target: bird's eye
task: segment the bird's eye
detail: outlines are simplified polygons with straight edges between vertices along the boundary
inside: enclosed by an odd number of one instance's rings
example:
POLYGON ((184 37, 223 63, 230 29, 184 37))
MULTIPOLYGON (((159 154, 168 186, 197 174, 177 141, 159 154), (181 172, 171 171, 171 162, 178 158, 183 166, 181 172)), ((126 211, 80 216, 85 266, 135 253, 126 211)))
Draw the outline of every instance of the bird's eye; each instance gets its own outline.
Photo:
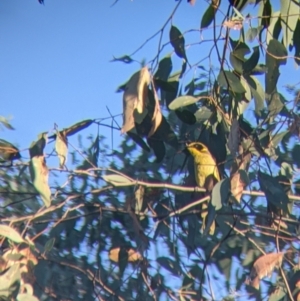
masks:
POLYGON ((200 152, 202 149, 202 145, 201 144, 197 144, 196 146, 196 150, 197 148, 200 152))

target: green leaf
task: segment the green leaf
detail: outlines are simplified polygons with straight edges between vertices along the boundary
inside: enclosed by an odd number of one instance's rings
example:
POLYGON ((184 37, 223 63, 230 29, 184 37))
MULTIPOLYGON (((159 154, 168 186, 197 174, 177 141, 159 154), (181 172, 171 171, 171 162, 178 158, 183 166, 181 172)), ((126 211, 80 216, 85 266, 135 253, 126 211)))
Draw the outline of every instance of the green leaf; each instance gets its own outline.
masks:
POLYGON ((195 97, 187 95, 183 96, 180 96, 176 98, 169 104, 168 108, 171 110, 175 110, 180 108, 186 106, 193 104, 199 101, 199 97, 195 97))
POLYGON ((36 156, 43 156, 44 152, 44 149, 47 143, 47 133, 45 132, 38 135, 38 139, 37 141, 33 141, 29 149, 30 157, 31 158, 35 157, 36 156))
POLYGON ((216 211, 220 210, 222 208, 223 204, 226 204, 228 199, 230 188, 230 181, 229 177, 218 182, 214 187, 212 191, 211 202, 211 203, 215 208, 216 211))
POLYGON ((2 139, 0 139, 0 158, 5 161, 10 161, 15 160, 21 158, 21 156, 18 149, 14 145, 7 141, 2 139))
POLYGON ((261 189, 265 194, 267 201, 277 208, 277 209, 281 209, 284 211, 285 215, 288 211, 287 205, 289 204, 289 199, 287 195, 276 178, 270 176, 270 175, 263 173, 259 171, 258 174, 258 179, 260 186, 261 189))
POLYGON ((194 113, 197 122, 202 122, 207 120, 211 117, 212 113, 212 111, 206 107, 204 106, 202 107, 194 113))
POLYGON ((249 42, 253 42, 254 40, 257 36, 259 32, 260 28, 259 27, 255 28, 257 27, 251 27, 247 30, 246 35, 246 40, 249 42))
POLYGON ((220 71, 219 75, 217 80, 218 80, 219 85, 228 89, 235 93, 245 93, 246 91, 240 81, 238 77, 231 72, 229 71, 220 71))
POLYGON ((184 59, 182 63, 182 67, 181 72, 179 78, 182 78, 185 72, 187 67, 187 63, 185 59, 184 59))
POLYGON ((191 112, 187 110, 175 110, 175 112, 178 118, 183 122, 187 124, 188 124, 192 125, 196 123, 196 119, 195 115, 191 112))
POLYGON ((272 92, 271 98, 268 102, 267 100, 268 105, 268 109, 270 113, 270 116, 275 117, 273 116, 277 116, 277 114, 281 112, 284 106, 284 97, 280 94, 278 92, 274 92, 273 94, 272 92))
POLYGON ((55 149, 58 155, 60 168, 63 168, 65 165, 67 160, 68 148, 68 143, 67 138, 64 131, 63 132, 59 132, 57 129, 56 140, 55 149))
POLYGON ((0 275, 0 295, 3 299, 1 300, 13 300, 17 296, 19 291, 21 278, 20 265, 19 263, 15 263, 3 272, 0 275), (6 297, 7 299, 4 298, 6 297))
POLYGON ((296 28, 299 17, 299 1, 289 1, 281 0, 281 9, 280 7, 281 15, 281 26, 283 30, 283 42, 286 47, 287 47, 292 44, 293 44, 293 38, 294 32, 296 28))
POLYGON ((234 40, 230 38, 229 38, 232 49, 235 57, 239 59, 240 60, 244 61, 245 59, 244 57, 248 54, 252 53, 251 52, 250 49, 247 44, 239 40, 234 40))
POLYGON ((128 251, 123 247, 121 247, 118 255, 118 260, 119 272, 120 276, 122 276, 128 263, 128 251))
POLYGON ((243 73, 243 69, 244 59, 242 60, 239 58, 237 54, 234 51, 230 53, 230 55, 229 59, 232 66, 237 73, 241 74, 243 73))
POLYGON ((275 288, 277 289, 273 291, 270 295, 268 299, 268 301, 279 301, 284 300, 283 298, 287 295, 286 291, 285 291, 282 286, 281 288, 280 286, 275 288))
POLYGON ((10 130, 14 130, 13 126, 11 125, 8 119, 9 118, 6 118, 2 116, 0 116, 0 124, 1 124, 6 128, 10 130))
POLYGON ((245 77, 246 80, 249 85, 249 86, 255 102, 255 113, 259 116, 261 116, 261 112, 264 108, 265 94, 264 90, 261 85, 257 78, 253 76, 248 76, 250 77, 245 77))
POLYGON ((253 46, 253 52, 251 56, 248 60, 243 63, 243 72, 247 74, 252 72, 253 69, 257 66, 259 59, 260 54, 258 45, 257 47, 256 45, 254 48, 253 46))
MULTIPOLYGON (((287 57, 286 57, 288 54, 286 49, 283 44, 278 41, 279 40, 271 39, 268 45, 267 52, 267 59, 268 57, 270 58, 272 57, 274 59, 278 62, 278 66, 281 65, 285 65, 287 61, 287 57)), ((267 65, 268 67, 268 64, 267 65)))
POLYGON ((174 49, 174 50, 178 57, 183 58, 186 60, 187 60, 185 50, 185 40, 182 34, 178 28, 174 26, 171 26, 170 32, 169 34, 170 38, 170 42, 174 49))
POLYGON ((154 77, 155 81, 157 79, 163 80, 161 81, 166 81, 171 73, 173 65, 172 66, 172 61, 170 55, 169 55, 165 57, 159 62, 158 69, 155 74, 154 77))
POLYGON ((300 18, 298 21, 294 32, 293 41, 294 46, 295 50, 294 58, 296 63, 299 65, 300 65, 300 33, 300 18))
MULTIPOLYGON (((64 132, 66 136, 71 136, 88 127, 95 122, 95 120, 89 119, 78 122, 68 128, 64 128, 60 133, 64 132)), ((51 139, 56 139, 56 134, 49 137, 51 139)))
POLYGON ((270 21, 272 13, 272 8, 269 0, 267 0, 263 2, 262 1, 263 9, 261 16, 262 16, 261 21, 261 27, 264 28, 268 28, 270 24, 270 21))
POLYGON ((144 150, 148 152, 150 152, 150 149, 143 139, 138 135, 135 133, 129 131, 128 133, 127 131, 127 135, 135 142, 144 150))
POLYGON ((269 43, 267 50, 266 60, 267 72, 265 79, 266 93, 269 94, 273 93, 276 88, 277 82, 280 74, 279 71, 279 66, 285 64, 286 64, 287 57, 286 59, 287 53, 287 51, 283 44, 276 40, 272 39, 269 43))
POLYGON ((40 300, 36 297, 27 293, 20 293, 22 294, 18 294, 17 299, 17 301, 38 301, 40 300))
POLYGON ((296 164, 297 168, 300 168, 300 145, 296 145, 298 144, 294 145, 293 149, 291 153, 294 164, 296 164))
POLYGON ((280 11, 279 11, 272 13, 272 17, 270 20, 270 24, 267 31, 267 44, 269 44, 269 41, 272 39, 278 40, 281 30, 281 26, 280 11))
POLYGON ((200 29, 206 28, 207 27, 211 24, 213 20, 215 15, 215 11, 216 11, 212 4, 211 3, 203 15, 201 20, 200 29))
POLYGON ((44 247, 44 252, 46 252, 46 253, 51 251, 53 247, 55 242, 55 238, 54 237, 48 240, 47 241, 44 247))
POLYGON ((177 86, 176 82, 171 82, 165 81, 158 79, 154 79, 155 86, 161 89, 162 90, 169 92, 175 92, 176 94, 177 90, 178 86, 177 86))
POLYGON ((162 161, 164 159, 166 152, 165 146, 163 141, 155 139, 155 137, 151 136, 153 137, 148 138, 147 141, 149 145, 153 151, 156 157, 156 163, 158 163, 162 161))
POLYGON ((35 157, 31 158, 29 166, 31 178, 34 186, 40 195, 46 207, 49 207, 51 203, 51 191, 48 184, 48 169, 45 161, 44 156, 33 156, 35 157))
POLYGON ((5 225, 0 225, 0 236, 2 236, 7 238, 14 242, 19 243, 25 242, 24 241, 21 235, 14 229, 9 226, 5 225))
POLYGON ((134 182, 128 178, 124 176, 116 174, 112 174, 108 175, 104 175, 102 176, 103 180, 110 183, 115 186, 125 186, 130 185, 134 182))

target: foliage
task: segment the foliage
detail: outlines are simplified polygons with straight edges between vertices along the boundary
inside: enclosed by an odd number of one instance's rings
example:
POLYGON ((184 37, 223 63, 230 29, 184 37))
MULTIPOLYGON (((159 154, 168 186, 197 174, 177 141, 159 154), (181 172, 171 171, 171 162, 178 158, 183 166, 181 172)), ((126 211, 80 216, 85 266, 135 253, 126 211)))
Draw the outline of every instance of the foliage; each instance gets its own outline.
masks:
MULTIPOLYGON (((299 180, 300 152, 298 142, 300 132, 299 101, 299 90, 288 82, 287 93, 279 90, 280 71, 291 61, 300 66, 300 26, 299 3, 295 1, 281 1, 279 6, 271 0, 235 0, 211 1, 201 17, 199 31, 187 29, 182 30, 173 23, 173 18, 185 1, 179 0, 167 21, 154 37, 158 36, 158 51, 145 67, 143 62, 127 83, 118 88, 123 94, 124 109, 123 140, 119 148, 110 151, 103 136, 99 136, 99 128, 107 125, 103 119, 81 121, 65 129, 54 128, 54 135, 42 132, 29 148, 30 161, 20 160, 22 152, 9 142, 1 139, 0 144, 1 167, 0 172, 1 217, 0 226, 1 251, 0 256, 0 300, 245 300, 260 300, 267 291, 268 300, 299 300, 299 273, 296 254, 299 247, 299 180), (223 179, 213 187, 211 194, 196 186, 192 157, 187 154, 183 142, 198 141, 207 146, 216 161, 223 179), (204 38, 214 41, 204 47, 207 57, 195 60, 189 53, 195 47, 203 47, 204 38), (217 222, 214 234, 203 232, 203 212, 207 215, 208 223, 217 222), (272 275, 273 269, 277 269, 271 282, 265 282, 265 276, 272 275), (85 140, 81 137, 89 130, 95 132, 85 140), (253 16, 247 13, 252 9, 258 14, 253 16), (295 98, 289 101, 285 94, 295 98), (208 207, 199 206, 208 201, 208 207), (78 141, 73 140, 76 133, 78 141)), ((130 54, 113 59, 127 64, 136 62, 130 54)), ((14 130, 8 119, 1 117, 0 122, 6 130, 14 130)), ((187 1, 196 8, 198 3, 187 1)))

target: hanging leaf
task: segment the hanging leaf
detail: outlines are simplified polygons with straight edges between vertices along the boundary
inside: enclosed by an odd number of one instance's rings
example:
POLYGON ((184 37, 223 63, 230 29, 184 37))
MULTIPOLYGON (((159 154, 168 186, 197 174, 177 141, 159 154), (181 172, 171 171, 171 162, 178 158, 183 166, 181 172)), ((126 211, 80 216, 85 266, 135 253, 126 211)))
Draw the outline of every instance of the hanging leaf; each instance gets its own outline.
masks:
POLYGON ((163 159, 166 153, 166 151, 165 146, 163 141, 155 139, 151 137, 147 139, 147 141, 152 150, 153 150, 156 157, 156 163, 160 163, 163 159))
POLYGON ((126 250, 125 248, 121 247, 122 248, 118 247, 110 250, 109 255, 110 260, 111 260, 118 263, 119 261, 120 263, 120 252, 125 251, 124 254, 126 254, 126 255, 128 262, 133 262, 138 261, 142 259, 142 257, 138 252, 133 249, 126 250))
POLYGON ((257 289, 258 291, 260 284, 260 279, 261 279, 267 276, 270 277, 272 273, 275 268, 279 268, 281 266, 284 254, 285 253, 281 252, 279 253, 272 253, 264 255, 258 258, 255 262, 251 270, 249 278, 246 280, 246 284, 250 285, 257 289))
POLYGON ((217 212, 219 210, 222 208, 223 204, 226 204, 228 199, 229 195, 230 182, 228 178, 227 178, 218 182, 214 187, 212 191, 211 202, 211 203, 217 212))
POLYGON ((10 130, 14 130, 13 126, 10 124, 9 119, 2 116, 0 116, 0 124, 2 124, 5 128, 10 130))
POLYGON ((247 174, 245 170, 241 169, 233 173, 231 173, 231 177, 230 181, 231 191, 232 197, 239 203, 242 196, 243 191, 248 184, 249 184, 249 179, 247 174))
MULTIPOLYGON (((74 125, 71 126, 62 130, 61 133, 64 132, 64 135, 68 137, 73 135, 84 129, 88 127, 95 122, 95 121, 91 119, 87 119, 74 124, 74 125)), ((56 139, 56 134, 55 134, 51 136, 50 135, 49 139, 56 139)))
POLYGON ((258 179, 260 186, 261 190, 264 192, 268 203, 269 203, 274 206, 280 210, 283 210, 284 214, 288 213, 288 209, 289 199, 287 195, 276 178, 270 176, 270 175, 263 173, 259 171, 258 174, 258 179))
POLYGON ((169 104, 168 108, 171 110, 175 110, 180 108, 186 106, 193 104, 199 101, 199 97, 189 96, 190 95, 186 95, 184 96, 180 96, 176 98, 169 104))
POLYGON ((18 148, 17 148, 12 144, 5 140, 1 139, 0 140, 0 158, 5 161, 12 161, 21 158, 18 148))
POLYGON ((289 45, 293 44, 293 38, 294 32, 296 28, 299 17, 299 3, 296 1, 286 1, 282 0, 280 1, 281 5, 280 9, 281 15, 280 14, 281 20, 281 24, 283 35, 283 42, 285 46, 285 47, 289 47, 289 45))
POLYGON ((257 66, 259 59, 260 54, 258 45, 253 48, 253 52, 250 58, 243 63, 243 70, 244 74, 248 74, 252 72, 253 69, 257 66))
POLYGON ((44 247, 44 252, 47 253, 51 251, 54 246, 55 240, 54 236, 53 238, 52 238, 48 240, 47 241, 44 247))
POLYGON ((186 70, 187 66, 187 61, 184 59, 182 63, 182 67, 181 72, 179 78, 182 78, 186 70))
POLYGON ((261 16, 261 24, 262 28, 268 28, 270 24, 270 21, 272 13, 272 8, 269 0, 267 0, 261 3, 262 6, 263 4, 263 10, 261 16))
POLYGON ((156 91, 154 91, 154 93, 155 105, 153 114, 151 122, 152 124, 151 128, 148 134, 148 137, 150 137, 155 133, 162 122, 163 117, 162 115, 160 106, 157 94, 156 95, 156 91))
POLYGON ((297 65, 299 66, 300 64, 300 19, 299 19, 296 26, 293 37, 293 42, 295 50, 294 59, 297 65))
POLYGON ((278 40, 281 30, 281 24, 280 11, 278 11, 272 13, 272 17, 270 19, 270 23, 267 32, 267 44, 269 44, 270 40, 273 39, 278 40))
POLYGON ((175 112, 178 118, 183 122, 187 124, 188 124, 192 125, 196 123, 196 119, 195 115, 191 112, 187 110, 175 110, 175 112))
POLYGON ((115 186, 125 186, 130 185, 134 182, 128 178, 121 175, 113 174, 109 174, 111 175, 104 175, 102 176, 103 180, 110 183, 115 186))
POLYGON ((231 72, 229 71, 220 71, 219 75, 217 80, 218 80, 219 85, 226 88, 231 90, 235 93, 245 93, 246 91, 240 81, 238 77, 231 72))
POLYGON ((246 80, 249 85, 251 91, 255 102, 255 113, 259 116, 261 116, 261 112, 264 108, 265 94, 264 89, 263 89, 261 84, 257 78, 253 76, 248 76, 250 77, 245 77, 246 80))
POLYGON ((255 28, 257 27, 250 27, 246 33, 246 39, 247 41, 252 43, 257 36, 259 32, 260 28, 261 27, 255 28))
POLYGON ((21 235, 14 229, 9 226, 5 225, 0 225, 0 236, 2 236, 7 238, 16 243, 20 243, 24 242, 24 241, 21 235))
POLYGON ((15 301, 38 301, 40 300, 36 297, 28 293, 20 293, 19 295, 18 293, 17 300, 15 301))
POLYGON ((143 186, 139 185, 135 190, 134 195, 135 193, 135 212, 138 213, 142 211, 143 205, 144 196, 145 192, 145 188, 143 186))
POLYGON ((170 42, 173 47, 175 52, 177 56, 186 60, 187 62, 187 59, 185 51, 185 40, 182 34, 178 28, 172 25, 170 31, 169 35, 170 39, 170 42))
POLYGON ((200 29, 202 29, 208 27, 212 22, 214 18, 216 10, 215 9, 213 5, 211 3, 203 15, 201 20, 200 29))
POLYGON ((57 153, 59 160, 60 168, 64 168, 65 165, 67 160, 68 148, 68 143, 67 138, 64 131, 60 132, 57 129, 56 140, 55 149, 57 153))
POLYGON ((150 149, 143 139, 138 135, 135 133, 131 132, 127 132, 127 135, 134 141, 144 150, 148 152, 150 152, 150 149))
POLYGON ((165 57, 159 62, 158 68, 154 76, 155 81, 156 80, 159 79, 163 81, 167 81, 172 70, 173 64, 172 66, 172 61, 170 55, 169 55, 165 57))
POLYGON ((234 40, 230 38, 229 39, 230 43, 235 57, 243 61, 245 61, 245 56, 251 52, 249 47, 248 46, 248 45, 243 42, 239 40, 234 40))
POLYGON ((278 80, 280 74, 279 70, 279 66, 282 65, 286 64, 287 58, 287 51, 283 44, 278 41, 274 39, 271 39, 268 45, 266 59, 267 74, 265 79, 266 93, 269 94, 273 93, 276 88, 278 80))
POLYGON ((30 173, 33 184, 36 190, 37 190, 41 197, 46 207, 49 207, 51 203, 51 192, 48 183, 48 169, 45 161, 44 156, 35 156, 31 158, 29 167, 30 169, 30 173))
POLYGON ((197 122, 202 122, 208 120, 212 115, 212 111, 206 107, 204 106, 202 107, 194 113, 197 122))
POLYGON ((144 112, 145 103, 147 96, 148 86, 150 82, 150 74, 147 67, 144 67, 133 75, 132 76, 126 85, 125 91, 123 95, 123 122, 122 133, 128 132, 130 130, 134 127, 134 122, 138 120, 138 115, 142 115, 141 120, 137 123, 141 123, 145 116, 146 112, 144 112), (134 112, 136 113, 134 116, 134 112))
POLYGON ((237 120, 238 119, 233 119, 230 130, 228 140, 228 147, 230 151, 233 158, 235 158, 237 154, 240 140, 239 123, 237 120))
POLYGON ((45 132, 38 135, 38 140, 33 142, 32 143, 29 149, 30 157, 31 158, 35 157, 36 156, 43 156, 44 154, 44 149, 47 143, 47 133, 45 132))
POLYGON ((16 263, 11 266, 5 270, 1 272, 0 277, 0 288, 1 296, 3 300, 13 300, 17 297, 20 287, 21 276, 20 265, 19 263, 16 263))

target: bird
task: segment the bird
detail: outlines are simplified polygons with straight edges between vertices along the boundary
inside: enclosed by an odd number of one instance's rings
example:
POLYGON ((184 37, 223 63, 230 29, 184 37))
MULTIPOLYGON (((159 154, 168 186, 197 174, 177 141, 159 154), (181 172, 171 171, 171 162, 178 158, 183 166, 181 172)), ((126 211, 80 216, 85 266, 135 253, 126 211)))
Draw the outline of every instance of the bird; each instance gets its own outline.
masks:
POLYGON ((192 142, 186 146, 188 150, 194 159, 194 163, 195 179, 198 186, 206 188, 210 192, 216 182, 220 181, 220 176, 218 168, 216 162, 214 158, 208 149, 209 148, 200 142, 192 142))
MULTIPOLYGON (((210 193, 216 183, 220 181, 220 174, 217 165, 216 161, 210 152, 207 146, 200 142, 192 142, 186 146, 187 149, 193 157, 194 161, 195 180, 198 186, 206 188, 206 191, 210 193)), ((208 203, 206 202, 202 204, 202 209, 201 216, 203 221, 202 225, 202 229, 203 233, 209 232, 212 236, 214 234, 215 228, 214 213, 212 213, 212 219, 208 214, 208 203)))

